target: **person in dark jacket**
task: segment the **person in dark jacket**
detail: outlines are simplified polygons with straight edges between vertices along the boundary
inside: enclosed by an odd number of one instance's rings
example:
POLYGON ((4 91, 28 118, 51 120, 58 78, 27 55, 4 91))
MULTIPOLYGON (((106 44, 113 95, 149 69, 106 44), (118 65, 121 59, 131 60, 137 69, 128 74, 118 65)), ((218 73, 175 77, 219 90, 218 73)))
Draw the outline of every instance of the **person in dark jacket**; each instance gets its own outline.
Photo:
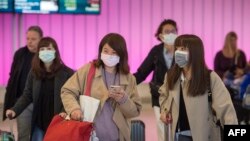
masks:
POLYGON ((150 90, 152 97, 152 105, 154 109, 157 122, 157 126, 158 140, 160 141, 164 140, 164 125, 162 121, 160 121, 160 114, 159 99, 159 95, 158 91, 159 87, 163 84, 164 78, 165 73, 169 70, 172 64, 173 57, 174 51, 174 42, 177 36, 177 26, 176 22, 170 19, 166 19, 168 20, 163 20, 159 26, 155 35, 155 36, 161 43, 153 47, 147 56, 134 75, 136 78, 137 84, 139 84, 146 79, 149 74, 153 71, 153 77, 150 83, 150 90))
MULTIPOLYGON (((38 43, 43 36, 43 32, 41 28, 38 26, 30 26, 27 31, 26 36, 26 42, 28 44, 24 47, 22 47, 15 52, 13 61, 11 67, 10 76, 7 84, 5 97, 4 104, 4 112, 15 104, 18 98, 22 95, 26 80, 31 67, 31 62, 34 55, 37 51, 37 47, 38 43)), ((17 119, 17 121, 18 141, 25 141, 29 140, 30 133, 31 127, 30 127, 32 108, 33 110, 33 106, 31 103, 20 115, 17 119)), ((3 119, 7 119, 4 113, 3 115, 3 119)))
POLYGON ((61 116, 65 116, 64 108, 62 104, 62 101, 60 97, 60 92, 61 88, 68 79, 73 74, 73 70, 66 66, 61 59, 56 41, 50 37, 45 37, 40 40, 38 47, 39 52, 36 53, 33 59, 32 63, 32 67, 27 79, 26 83, 25 88, 22 95, 15 104, 14 106, 6 111, 6 116, 11 118, 16 117, 31 103, 33 102, 32 122, 31 139, 33 141, 42 141, 45 133, 54 115, 61 114, 61 116))

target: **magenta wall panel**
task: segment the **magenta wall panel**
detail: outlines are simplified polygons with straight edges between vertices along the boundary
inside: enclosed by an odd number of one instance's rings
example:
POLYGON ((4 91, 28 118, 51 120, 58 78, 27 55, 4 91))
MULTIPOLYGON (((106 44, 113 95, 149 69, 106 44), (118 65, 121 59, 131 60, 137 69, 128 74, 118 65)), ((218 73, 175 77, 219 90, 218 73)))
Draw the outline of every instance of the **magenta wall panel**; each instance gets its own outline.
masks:
POLYGON ((13 30, 13 19, 11 14, 3 14, 5 15, 0 15, 0 35, 0 40, 1 38, 0 45, 1 45, 0 50, 1 59, 0 63, 0 83, 1 81, 3 85, 3 82, 7 83, 7 79, 9 78, 10 67, 11 65, 11 61, 13 58, 13 44, 12 40, 13 40, 12 34, 13 30), (8 31, 5 31, 5 29, 8 29, 8 31))
MULTIPOLYGON (((242 48, 247 52, 248 58, 249 60, 250 56, 250 47, 249 43, 250 35, 250 20, 249 16, 250 10, 250 1, 246 0, 243 0, 242 5, 243 9, 241 10, 243 11, 241 17, 242 15, 243 17, 242 22, 240 21, 238 21, 242 23, 241 24, 240 26, 243 27, 240 35, 242 35, 242 44, 241 48, 242 48)), ((237 19, 238 16, 240 16, 240 15, 237 15, 235 18, 237 19)))
POLYGON ((62 48, 63 42, 62 44, 63 40, 62 41, 64 34, 63 34, 64 32, 62 24, 63 25, 62 19, 63 21, 63 16, 58 14, 54 15, 52 15, 50 19, 51 26, 50 27, 50 34, 46 34, 45 36, 50 36, 54 38, 57 42, 58 46, 60 50, 60 54, 63 55, 62 52, 63 54, 63 46, 62 48))
MULTIPOLYGON (((0 67, 1 65, 0 72, 0 81, 2 84, 5 80, 4 77, 8 77, 8 72, 6 75, 4 71, 4 70, 6 71, 10 70, 8 68, 4 68, 4 64, 3 66, 5 59, 4 61, 3 57, 1 57, 0 62, 0 67)), ((4 34, 3 30, 4 28, 4 15, 2 14, 0 14, 0 29, 1 27, 0 34, 0 39, 3 39, 4 34)), ((4 40, 1 40, 0 45, 0 56, 3 56, 4 54, 4 47, 5 49, 4 44, 4 40)))
POLYGON ((135 1, 131 0, 130 3, 130 23, 130 44, 128 44, 129 52, 129 60, 131 67, 131 71, 134 72, 137 68, 137 64, 140 64, 141 61, 138 59, 140 56, 140 51, 142 51, 141 40, 141 29, 142 31, 140 24, 141 26, 141 20, 142 16, 146 16, 147 15, 142 15, 141 8, 140 3, 141 5, 140 1, 135 1), (134 13, 133 10, 137 10, 139 12, 134 13))
POLYGON ((191 1, 185 1, 185 0, 181 3, 186 6, 183 7, 182 16, 182 22, 180 23, 176 23, 178 24, 179 32, 180 34, 180 31, 183 33, 192 33, 193 31, 193 27, 192 29, 193 25, 193 10, 192 3, 189 2, 191 1), (181 28, 182 30, 180 30, 181 28), (186 26, 183 26, 184 25, 186 26))
POLYGON ((75 39, 74 44, 75 45, 74 50, 74 61, 75 67, 73 68, 77 69, 80 68, 83 64, 84 60, 86 60, 85 51, 86 53, 87 48, 84 46, 86 46, 86 42, 83 40, 86 39, 86 35, 87 37, 85 30, 86 32, 86 25, 85 21, 86 17, 83 17, 79 15, 78 14, 75 18, 75 28, 73 30, 75 31, 74 34, 75 39))
MULTIPOLYGON (((9 74, 9 71, 8 71, 10 67, 11 61, 13 57, 12 58, 13 45, 13 41, 12 43, 13 38, 12 35, 13 31, 12 24, 13 24, 13 20, 11 16, 5 15, 4 19, 5 19, 4 23, 4 27, 7 29, 10 29, 10 32, 5 32, 3 37, 4 41, 4 47, 3 52, 4 52, 2 57, 5 59, 0 59, 4 61, 3 64, 4 68, 3 71, 4 69, 4 74, 9 74), (12 22, 10 22, 11 20, 12 22)), ((8 79, 9 76, 8 75, 4 75, 3 78, 4 80, 8 79)))
POLYGON ((99 43, 103 36, 111 32, 117 32, 124 36, 127 43, 129 55, 129 61, 131 68, 131 72, 135 71, 153 46, 159 43, 154 36, 158 26, 163 19, 171 18, 178 22, 179 34, 196 34, 203 40, 205 48, 205 56, 208 67, 213 69, 213 60, 216 52, 223 47, 225 35, 230 31, 236 31, 239 37, 238 42, 239 48, 245 51, 249 60, 250 58, 249 48, 250 26, 250 20, 249 16, 250 10, 250 0, 102 0, 101 11, 101 15, 88 15, 56 14, 20 14, 0 13, 0 85, 6 85, 10 68, 14 53, 18 48, 25 45, 25 37, 27 28, 32 25, 38 25, 42 27, 45 36, 51 36, 57 41, 63 61, 72 68, 77 69, 86 63, 97 57, 99 43))
POLYGON ((214 7, 214 0, 206 0, 208 1, 204 1, 203 6, 204 10, 203 8, 202 22, 203 20, 203 28, 201 33, 203 37, 202 38, 206 52, 205 55, 206 60, 211 60, 206 62, 208 66, 212 69, 213 63, 212 58, 213 60, 214 55, 213 48, 214 50, 213 43, 213 36, 214 30, 210 30, 214 28, 214 21, 213 17, 214 15, 212 11, 213 11, 214 7))
MULTIPOLYGON (((134 31, 136 32, 140 32, 141 41, 140 42, 141 46, 140 48, 148 51, 140 51, 140 56, 137 56, 143 59, 139 60, 142 62, 143 60, 148 54, 153 45, 152 42, 152 40, 155 40, 156 42, 156 38, 154 36, 155 31, 156 33, 157 27, 152 27, 151 16, 147 16, 149 15, 153 15, 153 10, 150 8, 152 4, 152 1, 150 0, 142 0, 141 3, 142 1, 141 14, 142 12, 141 20, 140 31, 134 31)), ((138 66, 139 65, 134 66, 137 68, 138 66)))
POLYGON ((224 7, 221 5, 224 4, 222 0, 213 0, 213 9, 210 11, 213 17, 212 21, 213 21, 212 25, 214 26, 210 29, 213 29, 213 36, 211 40, 210 40, 211 42, 204 46, 207 46, 215 49, 213 50, 214 55, 208 59, 212 61, 217 51, 221 49, 224 43, 224 38, 225 34, 223 32, 223 27, 225 22, 223 20, 223 11, 224 7))
POLYGON ((98 34, 97 30, 96 26, 97 28, 97 17, 95 16, 87 16, 86 21, 86 29, 85 33, 86 33, 85 39, 82 40, 85 40, 86 44, 87 45, 82 47, 86 48, 85 53, 82 55, 86 55, 86 60, 82 62, 83 64, 92 60, 96 58, 97 58, 98 50, 98 46, 100 41, 97 41, 97 34, 98 34))
POLYGON ((243 3, 244 2, 240 3, 236 1, 233 1, 232 3, 233 7, 232 8, 233 12, 231 16, 232 16, 232 30, 233 28, 235 32, 239 33, 238 36, 238 45, 241 49, 243 47, 243 43, 242 39, 243 35, 242 36, 243 30, 242 32, 243 28, 243 25, 242 25, 244 17, 242 16, 238 16, 243 14, 243 3), (238 20, 235 20, 236 19, 238 20))
POLYGON ((61 34, 63 35, 61 43, 62 43, 61 46, 62 47, 61 52, 62 58, 65 64, 71 64, 72 67, 74 67, 74 62, 73 58, 74 54, 74 36, 75 29, 74 28, 74 19, 73 15, 66 15, 62 17, 62 32, 61 34))
MULTIPOLYGON (((41 14, 36 17, 37 19, 37 24, 42 27, 44 34, 44 36, 50 36, 51 34, 51 15, 45 15, 41 14)), ((36 23, 32 23, 30 22, 29 21, 28 26, 33 25, 36 23)))

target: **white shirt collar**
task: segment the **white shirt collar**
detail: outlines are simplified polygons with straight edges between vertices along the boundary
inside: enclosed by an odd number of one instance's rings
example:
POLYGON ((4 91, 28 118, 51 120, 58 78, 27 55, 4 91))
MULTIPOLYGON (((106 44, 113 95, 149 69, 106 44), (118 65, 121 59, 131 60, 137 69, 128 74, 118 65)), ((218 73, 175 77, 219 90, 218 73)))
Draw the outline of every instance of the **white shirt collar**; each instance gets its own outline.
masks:
POLYGON ((181 81, 182 81, 186 80, 185 79, 183 72, 181 74, 181 79, 180 77, 181 81))
POLYGON ((189 80, 185 77, 183 72, 181 72, 181 74, 180 78, 182 82, 187 81, 189 80))

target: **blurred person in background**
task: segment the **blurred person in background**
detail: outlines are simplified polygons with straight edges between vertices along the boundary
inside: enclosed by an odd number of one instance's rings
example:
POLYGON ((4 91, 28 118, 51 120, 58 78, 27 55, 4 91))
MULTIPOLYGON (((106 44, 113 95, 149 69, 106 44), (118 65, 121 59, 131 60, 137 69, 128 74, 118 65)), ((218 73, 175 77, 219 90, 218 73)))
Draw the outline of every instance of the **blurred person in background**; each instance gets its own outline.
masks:
POLYGON ((160 44, 154 46, 149 53, 140 66, 137 70, 137 72, 133 74, 136 78, 137 84, 139 84, 146 79, 148 75, 152 72, 153 72, 153 77, 150 82, 150 91, 152 99, 152 105, 155 113, 156 119, 157 130, 158 138, 159 141, 163 141, 164 139, 164 124, 160 119, 159 97, 158 89, 163 83, 165 73, 169 70, 172 64, 173 57, 174 51, 174 42, 177 36, 177 31, 178 31, 176 22, 175 21, 170 19, 166 19, 161 22, 159 26, 155 35, 155 36, 159 42, 160 40, 160 44))
POLYGON ((231 89, 235 89, 238 90, 239 86, 242 81, 242 75, 243 77, 245 73, 245 69, 247 64, 246 57, 244 52, 238 48, 237 42, 238 38, 236 33, 234 32, 230 32, 226 35, 225 42, 223 48, 223 49, 218 52, 217 53, 214 60, 214 69, 217 74, 221 77, 225 84, 229 89, 229 92, 231 89))
MULTIPOLYGON (((31 68, 31 62, 33 57, 37 51, 37 47, 40 40, 43 36, 43 32, 41 28, 38 26, 30 26, 27 31, 26 34, 26 46, 20 48, 15 52, 13 61, 11 66, 10 75, 7 85, 4 103, 4 113, 16 103, 17 99, 23 94, 23 92, 28 74, 31 68)), ((31 125, 31 117, 33 106, 31 103, 20 115, 17 119, 17 121, 18 141, 28 141, 30 137, 31 125)), ((5 119, 6 118, 5 114, 3 114, 3 119, 5 119)))

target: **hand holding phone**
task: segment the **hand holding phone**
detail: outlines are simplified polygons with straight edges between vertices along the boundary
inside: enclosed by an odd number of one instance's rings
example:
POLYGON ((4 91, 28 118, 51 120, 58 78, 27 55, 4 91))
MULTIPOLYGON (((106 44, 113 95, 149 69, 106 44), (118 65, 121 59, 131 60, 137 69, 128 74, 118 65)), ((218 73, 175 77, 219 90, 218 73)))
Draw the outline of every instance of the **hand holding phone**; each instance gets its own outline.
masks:
POLYGON ((117 102, 121 100, 124 96, 125 95, 125 91, 123 90, 121 86, 115 85, 111 85, 109 91, 110 95, 109 93, 109 97, 113 98, 113 100, 114 98, 116 102, 117 100, 117 102))
POLYGON ((114 93, 120 92, 121 90, 121 86, 117 85, 111 85, 110 87, 110 91, 114 93))

